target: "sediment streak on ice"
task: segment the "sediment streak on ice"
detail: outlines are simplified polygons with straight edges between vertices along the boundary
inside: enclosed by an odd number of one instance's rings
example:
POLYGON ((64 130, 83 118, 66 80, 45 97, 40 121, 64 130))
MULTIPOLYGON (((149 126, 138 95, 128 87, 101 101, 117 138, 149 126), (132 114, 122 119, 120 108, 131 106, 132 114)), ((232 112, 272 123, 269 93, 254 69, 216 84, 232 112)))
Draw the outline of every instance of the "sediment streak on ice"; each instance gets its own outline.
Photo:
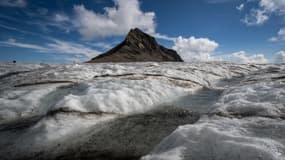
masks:
POLYGON ((284 65, 262 65, 258 71, 254 71, 244 77, 238 78, 230 82, 225 82, 217 83, 217 88, 224 90, 220 97, 213 106, 214 110, 203 116, 196 124, 181 126, 175 131, 167 137, 154 149, 152 153, 142 158, 144 160, 150 160, 159 159, 168 160, 164 155, 174 150, 181 155, 179 159, 203 160, 218 159, 225 160, 229 159, 234 160, 285 160, 285 125, 284 121, 285 109, 285 80, 284 76, 285 74, 284 65))
POLYGON ((118 117, 148 112, 164 105, 180 105, 179 100, 186 100, 181 107, 187 107, 205 115, 197 123, 180 127, 156 146, 152 153, 141 159, 234 159, 268 159, 279 160, 285 157, 284 151, 285 137, 280 133, 285 133, 284 118, 285 109, 284 77, 284 65, 253 65, 247 64, 241 65, 226 63, 145 63, 92 64, 60 65, 28 64, 5 64, 0 64, 0 156, 5 159, 29 156, 40 153, 50 154, 56 156, 75 145, 91 132, 99 131, 105 122, 114 120, 118 117), (192 103, 197 96, 188 101, 184 98, 200 92, 197 91, 203 88, 209 90, 217 90, 220 95, 214 97, 215 102, 199 108, 200 102, 192 103))

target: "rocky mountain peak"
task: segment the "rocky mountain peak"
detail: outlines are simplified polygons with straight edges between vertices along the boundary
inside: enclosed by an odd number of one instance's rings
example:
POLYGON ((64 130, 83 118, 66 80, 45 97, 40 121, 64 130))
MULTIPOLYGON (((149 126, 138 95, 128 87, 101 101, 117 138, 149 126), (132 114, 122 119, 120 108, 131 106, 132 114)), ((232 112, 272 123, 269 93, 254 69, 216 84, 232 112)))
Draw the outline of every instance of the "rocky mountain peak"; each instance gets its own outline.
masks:
POLYGON ((126 38, 126 41, 130 42, 134 42, 141 43, 146 42, 150 43, 157 44, 157 43, 154 37, 151 36, 145 33, 139 29, 137 28, 133 29, 131 29, 128 34, 126 38))
POLYGON ((131 29, 128 34, 125 40, 126 43, 130 45, 133 45, 133 47, 139 47, 137 48, 142 49, 150 51, 155 49, 159 46, 154 37, 151 36, 145 33, 139 29, 137 28, 133 29, 131 29))
POLYGON ((154 61, 158 62, 163 61, 177 61, 181 62, 183 61, 179 55, 174 50, 165 48, 157 43, 154 37, 151 36, 137 28, 135 28, 130 30, 125 39, 125 40, 118 45, 112 49, 88 61, 88 63, 105 62, 137 62, 154 61))

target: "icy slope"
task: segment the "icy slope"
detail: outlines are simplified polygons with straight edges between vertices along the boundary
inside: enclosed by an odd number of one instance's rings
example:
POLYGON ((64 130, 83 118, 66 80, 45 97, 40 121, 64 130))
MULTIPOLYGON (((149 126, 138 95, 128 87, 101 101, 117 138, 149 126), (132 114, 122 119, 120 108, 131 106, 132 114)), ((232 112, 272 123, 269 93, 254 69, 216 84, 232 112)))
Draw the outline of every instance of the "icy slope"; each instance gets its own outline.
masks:
MULTIPOLYGON (((28 116, 40 115, 45 114, 49 111, 63 109, 63 110, 85 112, 98 112, 122 114, 144 112, 156 106, 161 105, 187 95, 201 87, 211 87, 217 80, 227 78, 234 76, 239 76, 248 72, 248 68, 255 69, 254 67, 242 66, 227 64, 222 65, 214 64, 197 64, 191 65, 187 64, 165 63, 136 63, 134 64, 106 64, 90 65, 86 64, 82 65, 63 65, 41 66, 34 69, 29 65, 27 65, 30 70, 26 70, 26 72, 8 76, 1 79, 0 88, 0 94, 1 104, 0 113, 2 121, 17 118, 24 118, 28 116)), ((17 65, 11 64, 11 70, 20 70, 23 65, 17 65)), ((8 68, 6 63, 3 67, 8 68)))
POLYGON ((220 97, 212 106, 213 110, 208 113, 203 115, 197 123, 189 125, 181 126, 159 144, 150 155, 144 156, 143 160, 161 159, 165 160, 174 158, 166 156, 170 154, 177 156, 174 159, 208 160, 212 159, 230 160, 284 160, 285 154, 285 101, 285 65, 266 65, 260 67, 260 69, 249 74, 243 77, 238 78, 228 84, 222 81, 217 87, 224 90, 220 97))
MULTIPOLYGON (((69 157, 66 159, 79 158, 88 155, 92 158, 106 155, 120 156, 125 155, 138 157, 146 154, 163 138, 174 130, 177 125, 188 125, 180 127, 165 139, 147 156, 142 159, 165 159, 169 158, 175 159, 192 156, 191 159, 199 159, 201 150, 210 153, 203 155, 207 158, 218 158, 225 153, 230 157, 236 158, 246 147, 252 151, 248 155, 244 155, 243 159, 256 158, 255 153, 259 152, 263 159, 277 159, 284 156, 284 137, 278 132, 284 132, 282 123, 284 118, 284 65, 241 65, 226 63, 116 63, 61 65, 27 64, 12 64, 2 63, 0 67, 1 74, 0 79, 0 159, 52 159, 76 153, 75 157, 69 157), (208 143, 215 145, 224 145, 228 149, 237 150, 235 154, 222 149, 211 155, 211 147, 205 147, 208 143), (264 135, 257 134, 254 127, 262 122, 268 125, 268 130, 259 129, 264 135), (168 110, 163 106, 173 106, 177 108, 168 110), (110 141, 115 136, 121 136, 115 141, 110 141), (114 135, 103 136, 107 133, 114 133, 114 135), (200 119, 196 124, 195 122, 200 115, 200 119), (209 137, 215 138, 209 142, 209 137), (142 137, 149 137, 142 141, 142 137), (229 145, 227 141, 234 141, 229 145), (270 133, 272 129, 276 134, 270 133), (136 133, 142 133, 138 137, 136 133)), ((229 157, 220 157, 221 160, 229 157)))
POLYGON ((198 122, 192 125, 181 126, 159 144, 151 155, 145 156, 142 160, 170 160, 174 159, 168 154, 174 156, 176 160, 184 159, 199 160, 209 160, 213 159, 230 160, 284 160, 285 149, 284 142, 285 144, 284 135, 285 128, 284 121, 257 117, 245 118, 241 119, 217 117, 214 117, 208 118, 204 117, 198 122))

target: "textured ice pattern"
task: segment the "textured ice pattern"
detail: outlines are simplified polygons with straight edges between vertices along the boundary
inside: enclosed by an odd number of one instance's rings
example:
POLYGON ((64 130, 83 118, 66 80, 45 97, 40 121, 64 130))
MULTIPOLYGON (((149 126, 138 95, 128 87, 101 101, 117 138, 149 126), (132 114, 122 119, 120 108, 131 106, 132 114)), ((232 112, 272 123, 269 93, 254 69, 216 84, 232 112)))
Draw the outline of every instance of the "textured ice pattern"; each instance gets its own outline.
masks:
POLYGON ((214 112, 219 112, 223 114, 228 114, 244 116, 259 116, 277 118, 285 118, 285 82, 259 82, 261 83, 249 84, 243 86, 233 87, 225 90, 222 96, 219 101, 215 105, 217 106, 217 110, 214 112))
POLYGON ((245 64, 241 65, 228 63, 115 63, 62 65, 32 64, 17 64, 1 63, 0 68, 0 159, 13 159, 31 157, 36 157, 40 153, 51 155, 59 155, 77 144, 91 133, 97 132, 107 121, 113 121, 123 116, 134 115, 151 111, 166 105, 172 105, 189 109, 202 115, 198 122, 179 127, 156 146, 152 152, 141 158, 145 160, 171 160, 175 159, 208 160, 284 160, 285 154, 285 73, 285 65, 255 65, 245 64))
POLYGON ((229 82, 221 82, 216 87, 224 90, 217 102, 212 105, 214 109, 207 114, 204 114, 196 124, 181 126, 175 131, 167 137, 156 147, 152 153, 142 158, 143 160, 170 159, 164 155, 174 150, 180 156, 174 159, 208 160, 216 159, 221 160, 284 160, 285 158, 285 106, 285 74, 284 65, 267 65, 259 67, 260 69, 242 77, 233 80, 229 82))
MULTIPOLYGON (((78 65, 40 65, 30 64, 10 64, 10 70, 18 70, 25 68, 25 72, 9 75, 0 79, 0 106, 0 122, 17 118, 25 118, 29 116, 42 115, 54 110, 78 111, 79 112, 97 112, 121 114, 136 113, 140 113, 151 109, 155 107, 175 100, 186 95, 190 94, 194 91, 204 86, 210 87, 217 80, 230 77, 236 75, 242 74, 248 70, 238 67, 235 73, 231 72, 232 65, 228 64, 223 65, 211 64, 199 64, 192 65, 186 64, 164 63, 160 64, 156 63, 138 63, 136 64, 102 64, 92 65, 88 64, 78 65), (210 66, 216 66, 215 70, 210 66)), ((4 69, 9 68, 9 64, 3 64, 4 69)))
POLYGON ((143 160, 170 159, 164 155, 175 150, 177 154, 180 153, 180 157, 174 159, 208 160, 212 159, 231 160, 275 160, 283 160, 285 155, 285 145, 284 147, 285 140, 283 134, 285 130, 285 124, 277 120, 256 117, 241 119, 231 118, 213 117, 209 118, 203 117, 198 123, 191 125, 181 126, 169 136, 162 141, 157 147, 152 154, 144 157, 143 160))

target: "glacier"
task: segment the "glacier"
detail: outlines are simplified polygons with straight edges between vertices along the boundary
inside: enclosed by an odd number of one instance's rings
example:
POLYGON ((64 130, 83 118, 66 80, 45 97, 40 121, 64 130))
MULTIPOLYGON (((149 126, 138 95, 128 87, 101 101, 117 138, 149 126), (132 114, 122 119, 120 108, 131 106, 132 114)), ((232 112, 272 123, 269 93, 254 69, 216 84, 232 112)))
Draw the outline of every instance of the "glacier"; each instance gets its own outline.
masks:
POLYGON ((110 63, 88 64, 24 64, 0 63, 0 159, 121 159, 164 160, 173 159, 210 160, 214 159, 225 160, 244 160, 248 159, 265 160, 283 160, 285 156, 285 64, 238 64, 222 62, 184 63, 167 62, 163 63, 146 62, 144 63, 110 63))

